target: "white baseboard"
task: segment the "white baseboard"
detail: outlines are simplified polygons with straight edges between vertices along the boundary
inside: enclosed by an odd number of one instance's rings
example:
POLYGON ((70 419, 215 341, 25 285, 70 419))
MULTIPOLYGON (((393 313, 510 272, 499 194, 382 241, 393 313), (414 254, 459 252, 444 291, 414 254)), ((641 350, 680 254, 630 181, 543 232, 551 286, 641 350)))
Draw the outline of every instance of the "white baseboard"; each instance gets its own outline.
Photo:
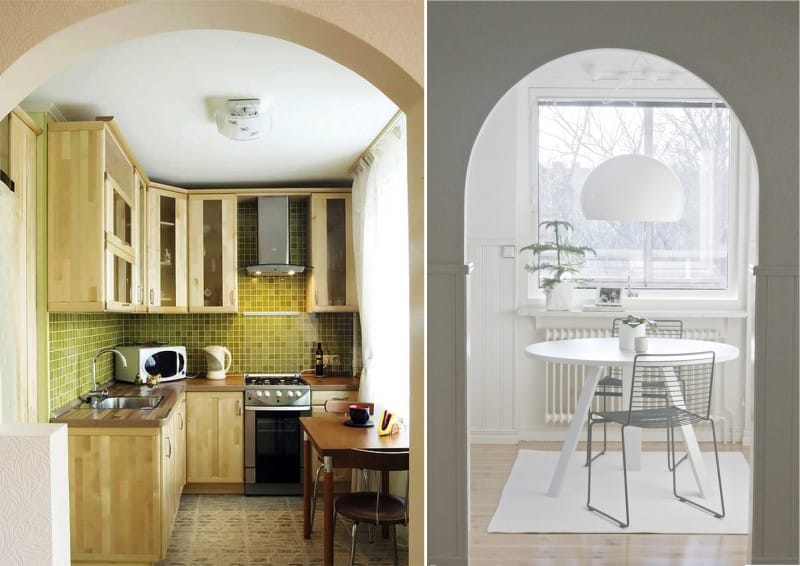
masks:
POLYGON ((470 431, 470 444, 475 445, 498 444, 504 445, 515 444, 519 443, 520 437, 516 431, 470 431))

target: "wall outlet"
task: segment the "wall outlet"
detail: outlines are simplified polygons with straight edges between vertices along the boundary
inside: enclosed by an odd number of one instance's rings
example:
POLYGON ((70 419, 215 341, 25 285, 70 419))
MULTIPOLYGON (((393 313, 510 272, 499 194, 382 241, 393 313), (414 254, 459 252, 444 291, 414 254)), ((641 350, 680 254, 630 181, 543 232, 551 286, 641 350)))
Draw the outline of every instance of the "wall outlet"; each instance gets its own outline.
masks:
POLYGON ((337 354, 331 354, 329 355, 323 355, 323 364, 329 366, 333 365, 335 366, 341 364, 341 357, 337 354))

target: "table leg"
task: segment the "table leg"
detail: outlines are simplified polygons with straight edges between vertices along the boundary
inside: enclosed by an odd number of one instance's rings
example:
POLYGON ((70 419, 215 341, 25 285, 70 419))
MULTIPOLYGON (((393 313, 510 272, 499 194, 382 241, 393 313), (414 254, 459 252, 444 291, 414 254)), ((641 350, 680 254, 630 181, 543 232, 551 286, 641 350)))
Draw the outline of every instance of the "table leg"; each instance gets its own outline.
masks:
MULTIPOLYGON (((628 470, 641 470, 641 443, 642 433, 641 428, 630 426, 626 428, 625 438, 626 450, 626 461, 628 470)), ((632 365, 627 365, 622 368, 623 381, 622 394, 622 410, 628 410, 632 387, 633 369, 632 365)))
POLYGON ((310 502, 312 489, 311 484, 311 444, 304 432, 303 455, 303 536, 307 539, 311 537, 311 532, 312 528, 310 516, 310 512, 311 506, 310 502))
POLYGON ((333 566, 334 519, 333 494, 333 462, 330 456, 323 457, 324 470, 323 474, 324 480, 324 522, 323 529, 324 551, 324 562, 325 566, 333 566))
MULTIPOLYGON (((703 499, 715 494, 714 483, 709 481, 708 473, 691 423, 680 427, 684 443, 697 485, 700 493, 703 499)), ((683 398, 680 386, 677 381, 673 368, 669 367, 665 367, 661 369, 664 380, 667 385, 666 389, 671 404, 680 408, 685 408, 685 402, 683 398)))
MULTIPOLYGON (((390 472, 386 471, 381 474, 381 493, 389 493, 389 486, 390 472)), ((382 525, 382 537, 386 540, 389 536, 389 525, 382 525)))
POLYGON ((571 423, 559 457, 557 465, 554 471, 548 491, 548 497, 558 497, 561 493, 564 478, 570 457, 574 453, 580 435, 587 418, 588 412, 601 371, 602 367, 593 367, 585 379, 571 423))

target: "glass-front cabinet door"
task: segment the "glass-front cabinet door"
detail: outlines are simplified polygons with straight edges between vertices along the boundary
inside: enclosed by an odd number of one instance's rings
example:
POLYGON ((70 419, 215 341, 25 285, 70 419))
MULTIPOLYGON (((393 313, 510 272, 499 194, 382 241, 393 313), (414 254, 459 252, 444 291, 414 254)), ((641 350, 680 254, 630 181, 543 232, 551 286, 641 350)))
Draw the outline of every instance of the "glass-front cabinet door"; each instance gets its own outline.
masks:
POLYGON ((189 198, 189 312, 236 312, 238 307, 237 247, 237 197, 233 195, 201 195, 191 194, 189 198))
POLYGON ((106 250, 105 283, 106 311, 134 311, 138 286, 137 258, 135 245, 136 236, 136 211, 134 194, 124 190, 114 177, 106 172, 105 185, 107 214, 105 246, 106 250))
POLYGON ((351 194, 347 193, 316 193, 311 195, 311 222, 310 269, 307 303, 310 311, 321 312, 341 311, 348 312, 358 311, 353 250, 351 194))
POLYGON ((187 258, 186 237, 186 222, 187 198, 185 193, 151 185, 148 189, 147 234, 147 246, 148 258, 146 298, 149 312, 187 312, 186 262, 187 258))

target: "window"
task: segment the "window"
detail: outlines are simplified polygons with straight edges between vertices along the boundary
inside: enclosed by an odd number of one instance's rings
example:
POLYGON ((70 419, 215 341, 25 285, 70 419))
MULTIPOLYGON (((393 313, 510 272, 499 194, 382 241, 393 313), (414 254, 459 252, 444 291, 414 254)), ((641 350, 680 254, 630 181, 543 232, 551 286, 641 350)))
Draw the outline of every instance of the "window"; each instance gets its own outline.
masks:
POLYGON ((596 248, 597 257, 589 260, 582 269, 582 277, 606 283, 625 283, 630 276, 631 287, 661 289, 728 289, 729 205, 731 178, 731 115, 722 101, 580 98, 533 98, 532 127, 532 179, 538 179, 538 220, 565 219, 575 226, 573 241, 596 248), (683 219, 673 223, 638 223, 585 220, 579 206, 582 183, 593 168, 610 157, 631 153, 645 154, 660 160, 674 171, 684 186, 685 205, 683 219))

